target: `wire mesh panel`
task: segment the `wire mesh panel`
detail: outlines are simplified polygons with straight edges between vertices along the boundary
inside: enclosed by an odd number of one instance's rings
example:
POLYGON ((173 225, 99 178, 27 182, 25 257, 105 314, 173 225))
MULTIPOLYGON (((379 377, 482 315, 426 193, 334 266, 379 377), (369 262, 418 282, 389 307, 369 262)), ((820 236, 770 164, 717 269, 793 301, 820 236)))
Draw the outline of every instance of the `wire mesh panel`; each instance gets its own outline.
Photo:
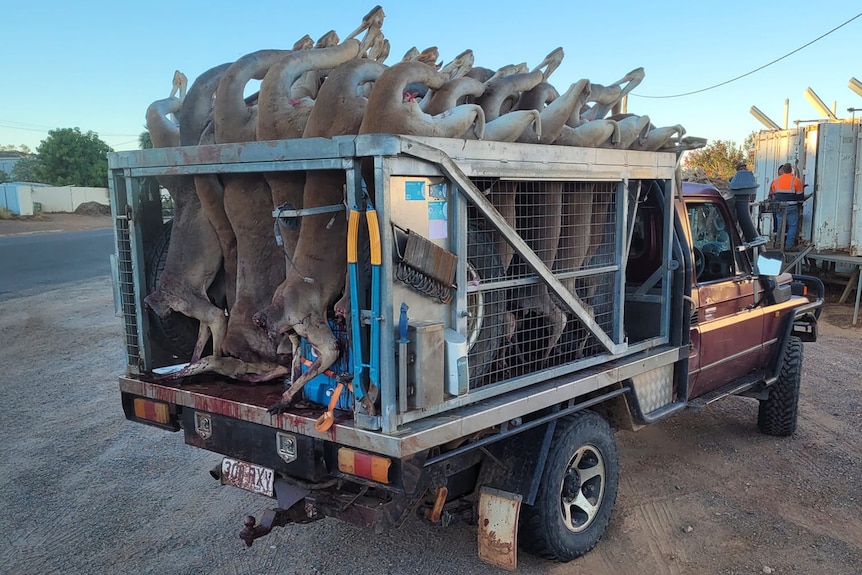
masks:
MULTIPOLYGON (((468 228, 468 299, 471 384, 473 388, 527 374, 540 369, 602 354, 608 352, 577 317, 557 298, 532 267, 516 251, 504 235, 492 228, 478 210, 470 209, 468 228)), ((614 305, 614 288, 620 267, 617 251, 617 182, 511 181, 477 178, 473 183, 482 190, 506 221, 571 294, 578 298, 586 312, 606 334, 612 334, 620 307, 614 305)))
POLYGON ((118 215, 115 220, 115 225, 117 241, 117 259, 120 305, 125 337, 127 360, 127 366, 137 366, 140 362, 139 337, 136 314, 136 299, 134 285, 134 278, 129 230, 129 219, 124 215, 118 215))

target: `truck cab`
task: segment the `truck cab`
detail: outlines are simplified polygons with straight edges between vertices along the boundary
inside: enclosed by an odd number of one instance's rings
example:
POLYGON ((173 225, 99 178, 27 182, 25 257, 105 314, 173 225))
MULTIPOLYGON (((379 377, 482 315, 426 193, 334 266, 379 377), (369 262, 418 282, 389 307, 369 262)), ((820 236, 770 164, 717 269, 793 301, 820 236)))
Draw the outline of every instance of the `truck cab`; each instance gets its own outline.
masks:
MULTIPOLYGON (((680 225, 679 235, 688 246, 687 253, 691 260, 689 288, 692 308, 689 339, 688 398, 695 405, 703 405, 729 393, 743 393, 756 379, 770 379, 766 374, 780 364, 788 337, 799 337, 807 342, 815 340, 819 308, 810 309, 809 293, 822 298, 823 287, 816 278, 782 273, 773 278, 758 272, 756 263, 757 251, 741 237, 733 205, 714 185, 683 182, 681 199, 676 203, 676 218, 680 225)), ((660 212, 657 206, 648 203, 638 211, 628 259, 628 279, 641 281, 657 266, 660 259, 658 238, 662 235, 660 212)), ((781 259, 781 253, 772 252, 766 255, 781 259)))

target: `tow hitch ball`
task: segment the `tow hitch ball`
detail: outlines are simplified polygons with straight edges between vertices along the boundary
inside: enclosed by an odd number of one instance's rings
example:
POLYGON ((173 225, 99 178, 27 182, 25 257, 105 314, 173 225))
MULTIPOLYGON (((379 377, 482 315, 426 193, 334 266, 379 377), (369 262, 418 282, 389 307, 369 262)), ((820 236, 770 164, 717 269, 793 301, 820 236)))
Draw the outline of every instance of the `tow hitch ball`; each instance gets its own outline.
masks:
POLYGON ((245 518, 243 522, 244 526, 239 535, 245 543, 247 547, 251 547, 255 539, 262 537, 270 532, 273 527, 287 525, 289 521, 286 516, 286 510, 270 509, 264 512, 262 516, 260 525, 256 524, 256 518, 250 515, 245 518))
POLYGON ((317 511, 312 504, 300 501, 288 509, 275 508, 264 511, 259 525, 254 516, 246 516, 243 522, 244 526, 239 535, 247 547, 251 547, 255 539, 268 535, 276 527, 282 527, 292 523, 308 523, 318 518, 317 511))

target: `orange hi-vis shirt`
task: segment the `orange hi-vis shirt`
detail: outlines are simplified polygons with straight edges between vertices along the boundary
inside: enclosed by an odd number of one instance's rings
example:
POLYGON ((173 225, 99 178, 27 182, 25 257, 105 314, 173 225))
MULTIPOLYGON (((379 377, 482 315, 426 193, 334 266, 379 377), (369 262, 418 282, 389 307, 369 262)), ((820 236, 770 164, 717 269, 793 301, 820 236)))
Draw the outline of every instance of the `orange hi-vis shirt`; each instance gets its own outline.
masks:
POLYGON ((801 180, 797 177, 791 174, 782 174, 770 184, 770 193, 780 192, 784 192, 801 194, 803 191, 803 185, 801 180))

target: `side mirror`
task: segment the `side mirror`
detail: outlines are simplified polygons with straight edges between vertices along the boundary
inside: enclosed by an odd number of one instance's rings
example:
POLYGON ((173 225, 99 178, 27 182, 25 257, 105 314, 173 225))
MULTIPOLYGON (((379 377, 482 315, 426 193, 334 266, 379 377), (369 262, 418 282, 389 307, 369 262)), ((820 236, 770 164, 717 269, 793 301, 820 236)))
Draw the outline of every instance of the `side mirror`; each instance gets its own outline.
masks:
POLYGON ((758 275, 769 276, 777 276, 781 273, 781 269, 783 264, 783 255, 781 251, 763 251, 758 255, 755 267, 756 272, 758 275))

